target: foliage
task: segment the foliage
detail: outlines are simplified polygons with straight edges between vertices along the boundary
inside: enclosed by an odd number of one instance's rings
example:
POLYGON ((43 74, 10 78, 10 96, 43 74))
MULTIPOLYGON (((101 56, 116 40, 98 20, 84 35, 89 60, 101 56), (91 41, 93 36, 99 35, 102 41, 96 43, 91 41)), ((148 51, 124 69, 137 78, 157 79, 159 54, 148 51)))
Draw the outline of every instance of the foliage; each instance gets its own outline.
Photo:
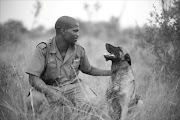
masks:
MULTIPOLYGON (((99 22, 95 23, 91 22, 87 22, 79 20, 80 26, 80 38, 79 42, 83 45, 86 50, 86 53, 92 65, 106 69, 110 68, 110 64, 106 63, 102 55, 105 51, 105 43, 107 42, 127 48, 130 53, 132 60, 132 67, 134 71, 138 90, 144 103, 135 113, 130 120, 170 120, 178 120, 180 111, 180 77, 179 79, 180 73, 180 20, 180 0, 175 0, 172 6, 166 9, 159 14, 154 6, 155 10, 150 14, 151 18, 148 24, 142 28, 137 28, 133 29, 131 28, 121 31, 120 30, 117 17, 112 17, 110 21, 106 22, 99 22), (139 43, 134 47, 136 40, 139 43), (133 35, 137 35, 135 39, 133 35), (139 33, 136 31, 139 30, 139 33)), ((0 59, 0 96, 2 96, 0 100, 0 119, 20 119, 25 120, 35 119, 30 112, 26 112, 25 98, 27 94, 24 92, 29 90, 28 84, 28 80, 23 70, 26 68, 34 48, 40 41, 48 39, 49 36, 53 36, 55 32, 54 29, 46 30, 41 26, 32 29, 29 32, 20 21, 12 20, 0 25, 0 47, 4 49, 3 45, 9 48, 13 48, 9 51, 0 53, 1 57, 2 58, 3 54, 7 57, 5 59, 0 59), (22 38, 26 45, 21 43, 22 38), (19 44, 15 47, 10 45, 19 44)), ((103 105, 104 95, 110 79, 103 77, 95 77, 84 75, 79 76, 97 93, 100 103, 95 107, 107 113, 107 108, 103 105)), ((58 107, 54 109, 54 119, 58 119, 55 113, 62 109, 58 107)), ((95 119, 90 115, 85 117, 88 119, 95 119)), ((73 114, 74 118, 80 114, 73 114)))
POLYGON ((148 103, 147 105, 151 103, 153 105, 158 103, 159 104, 163 104, 157 108, 154 106, 154 108, 150 108, 148 109, 156 110, 156 112, 162 116, 157 115, 156 117, 151 116, 153 117, 148 116, 152 119, 168 119, 166 120, 172 119, 174 120, 179 118, 180 108, 180 103, 179 99, 180 91, 179 93, 180 85, 180 50, 180 15, 180 0, 174 0, 173 5, 168 8, 170 9, 163 9, 161 13, 156 12, 156 7, 154 7, 154 11, 150 13, 151 19, 149 19, 149 23, 142 29, 139 29, 140 33, 137 37, 140 38, 138 45, 145 50, 150 47, 150 52, 156 56, 156 60, 153 66, 148 66, 153 68, 152 74, 147 75, 148 77, 144 80, 147 81, 151 81, 147 83, 150 84, 146 90, 146 96, 147 96, 146 100, 148 103), (154 93, 154 97, 149 97, 152 93, 153 92, 157 91, 156 92, 156 93, 160 92, 157 95, 154 93), (154 88, 155 86, 156 90, 151 88, 154 88), (152 100, 157 99, 157 101, 152 100), (164 112, 159 112, 163 110, 164 112), (165 109, 167 110, 165 112, 164 109, 165 109), (159 98, 160 101, 158 101, 159 98))
POLYGON ((0 24, 0 32, 1 36, 0 37, 0 47, 4 45, 10 44, 13 45, 11 44, 16 44, 20 42, 21 41, 21 37, 19 36, 23 36, 22 35, 28 32, 27 30, 24 26, 21 21, 11 20, 7 21, 6 23, 2 24, 0 24))
POLYGON ((109 20, 111 21, 105 22, 89 22, 79 21, 81 20, 77 21, 80 23, 80 35, 87 36, 94 36, 94 37, 106 39, 106 40, 115 36, 118 37, 119 35, 119 27, 118 18, 114 17, 113 17, 109 20))
POLYGON ((160 14, 157 13, 156 10, 150 14, 152 19, 150 21, 149 19, 150 25, 145 26, 143 30, 140 32, 144 31, 141 35, 141 40, 143 40, 139 43, 141 47, 145 48, 146 46, 150 46, 152 49, 153 54, 155 54, 157 58, 156 65, 158 65, 157 68, 158 71, 162 66, 166 66, 165 67, 166 74, 172 74, 172 72, 174 73, 173 75, 177 77, 175 78, 179 78, 180 76, 179 72, 180 70, 180 45, 180 33, 179 35, 180 29, 180 19, 179 15, 180 15, 178 11, 180 11, 180 1, 175 1, 173 7, 167 11, 160 14))

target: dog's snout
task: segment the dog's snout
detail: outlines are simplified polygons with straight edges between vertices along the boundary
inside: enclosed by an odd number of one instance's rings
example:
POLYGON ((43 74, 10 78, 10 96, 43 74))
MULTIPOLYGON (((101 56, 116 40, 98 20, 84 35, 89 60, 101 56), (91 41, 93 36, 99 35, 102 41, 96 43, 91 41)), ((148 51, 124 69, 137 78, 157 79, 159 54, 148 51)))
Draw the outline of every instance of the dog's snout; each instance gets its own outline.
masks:
POLYGON ((108 43, 105 44, 106 48, 113 47, 114 47, 114 46, 108 43))
POLYGON ((107 46, 111 44, 107 43, 105 45, 107 46))
POLYGON ((106 49, 109 49, 110 45, 111 44, 107 43, 105 45, 106 49))

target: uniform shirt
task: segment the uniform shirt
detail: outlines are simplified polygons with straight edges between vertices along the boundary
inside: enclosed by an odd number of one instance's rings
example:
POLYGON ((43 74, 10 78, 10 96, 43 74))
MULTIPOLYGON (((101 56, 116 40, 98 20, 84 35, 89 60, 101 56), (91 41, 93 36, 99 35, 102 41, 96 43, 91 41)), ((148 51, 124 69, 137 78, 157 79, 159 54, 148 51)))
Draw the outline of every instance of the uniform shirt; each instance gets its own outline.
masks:
POLYGON ((66 53, 64 60, 62 58, 60 53, 57 48, 55 40, 55 37, 53 37, 49 42, 45 43, 43 43, 43 42, 37 45, 34 55, 28 67, 26 72, 27 74, 31 74, 39 77, 46 83, 50 85, 52 84, 50 83, 54 83, 54 79, 59 85, 65 84, 67 82, 73 81, 73 80, 78 74, 80 69, 83 72, 88 72, 91 70, 91 66, 85 53, 85 50, 80 45, 76 44, 73 46, 69 46, 69 47, 66 53))

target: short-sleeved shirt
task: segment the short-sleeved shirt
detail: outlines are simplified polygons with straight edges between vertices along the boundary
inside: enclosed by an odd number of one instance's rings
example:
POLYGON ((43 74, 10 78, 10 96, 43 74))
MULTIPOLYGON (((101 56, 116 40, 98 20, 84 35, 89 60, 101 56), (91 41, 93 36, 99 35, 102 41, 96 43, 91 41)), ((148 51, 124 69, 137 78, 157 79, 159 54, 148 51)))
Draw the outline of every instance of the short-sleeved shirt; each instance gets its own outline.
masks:
POLYGON ((50 84, 51 84, 52 81, 57 80, 54 82, 57 82, 62 85, 62 84, 66 84, 64 83, 71 81, 78 75, 79 71, 80 70, 87 73, 91 70, 91 66, 85 52, 84 48, 78 44, 76 44, 73 46, 69 46, 69 47, 66 53, 64 60, 63 60, 59 51, 57 48, 55 40, 55 37, 53 37, 53 38, 49 40, 50 41, 45 43, 43 42, 37 45, 35 52, 29 65, 26 72, 27 74, 31 74, 40 77, 45 83, 50 84))

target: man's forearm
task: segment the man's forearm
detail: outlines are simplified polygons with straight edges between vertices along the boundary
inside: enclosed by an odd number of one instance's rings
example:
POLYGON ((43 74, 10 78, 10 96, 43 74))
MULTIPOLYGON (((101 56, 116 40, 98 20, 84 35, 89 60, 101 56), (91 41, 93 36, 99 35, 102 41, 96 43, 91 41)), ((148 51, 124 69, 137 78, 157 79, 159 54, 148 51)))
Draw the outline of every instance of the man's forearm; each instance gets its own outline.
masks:
POLYGON ((35 89, 48 95, 50 95, 52 91, 45 83, 45 82, 38 77, 33 75, 29 75, 29 79, 31 86, 35 88, 35 89))
POLYGON ((95 67, 92 66, 91 69, 87 74, 95 76, 111 76, 112 73, 111 70, 105 70, 99 69, 95 67))

